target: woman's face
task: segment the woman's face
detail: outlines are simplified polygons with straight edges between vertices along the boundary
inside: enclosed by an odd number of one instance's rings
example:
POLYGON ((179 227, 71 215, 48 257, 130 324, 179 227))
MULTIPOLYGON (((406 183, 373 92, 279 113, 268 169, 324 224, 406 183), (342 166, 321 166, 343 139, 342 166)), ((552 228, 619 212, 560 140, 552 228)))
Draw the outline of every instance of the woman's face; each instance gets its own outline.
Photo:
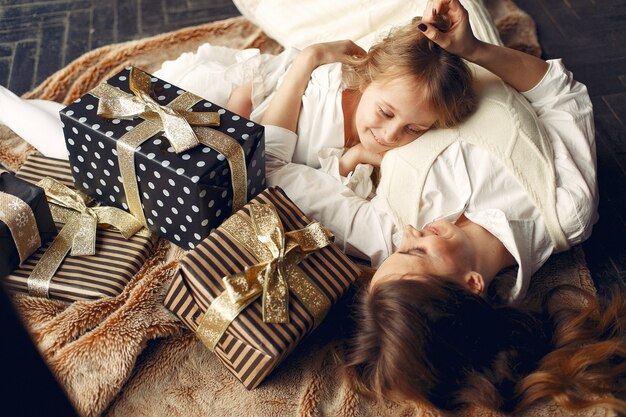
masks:
POLYGON ((386 259, 377 270, 371 281, 370 286, 374 286, 388 280, 399 279, 420 279, 420 277, 445 277, 465 286, 467 274, 476 268, 475 252, 471 242, 463 230, 449 221, 438 221, 426 226, 420 231, 410 226, 406 227, 398 250, 386 259))
POLYGON ((394 148, 410 143, 427 131, 438 119, 437 114, 432 110, 423 93, 424 89, 410 76, 403 76, 381 81, 373 81, 364 89, 355 113, 355 125, 361 144, 369 151, 375 153, 382 153, 394 148))

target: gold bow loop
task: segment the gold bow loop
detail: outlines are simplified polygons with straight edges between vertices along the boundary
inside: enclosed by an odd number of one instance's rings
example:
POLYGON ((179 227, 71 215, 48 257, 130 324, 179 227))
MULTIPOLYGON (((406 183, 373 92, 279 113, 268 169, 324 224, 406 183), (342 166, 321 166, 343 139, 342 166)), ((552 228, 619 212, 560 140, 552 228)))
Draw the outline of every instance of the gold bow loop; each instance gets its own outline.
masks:
POLYGON ((86 203, 90 199, 81 193, 71 189, 51 178, 47 177, 41 180, 38 184, 46 193, 47 198, 50 204, 54 220, 63 223, 67 223, 75 219, 80 225, 72 240, 71 256, 95 255, 96 228, 98 224, 105 224, 115 227, 127 240, 144 227, 133 215, 117 208, 108 206, 88 207, 86 203))
POLYGON ((285 233, 282 223, 274 207, 270 205, 252 203, 249 207, 252 226, 259 241, 266 249, 262 262, 248 267, 242 272, 223 278, 226 291, 232 303, 244 303, 254 298, 260 294, 262 298, 263 320, 269 323, 289 323, 289 278, 291 269, 300 262, 310 253, 323 248, 332 242, 332 234, 318 222, 312 222, 304 228, 285 233))
POLYGON ((96 250, 96 230, 98 224, 105 224, 115 227, 125 238, 129 238, 142 229, 143 225, 129 213, 117 208, 100 206, 88 207, 86 202, 90 199, 81 193, 71 189, 51 178, 47 177, 39 181, 37 185, 44 189, 49 202, 53 220, 65 224, 59 233, 35 266, 30 275, 27 282, 29 294, 35 296, 48 298, 50 282, 66 255, 71 251, 72 256, 94 255, 96 250))
POLYGON ((200 142, 191 126, 219 126, 221 116, 216 112, 196 112, 160 105, 151 96, 152 88, 151 77, 144 72, 135 68, 131 68, 129 78, 129 87, 134 95, 113 95, 100 97, 98 105, 97 115, 108 118, 128 118, 141 117, 154 123, 162 130, 176 153, 180 153, 197 146, 200 142))

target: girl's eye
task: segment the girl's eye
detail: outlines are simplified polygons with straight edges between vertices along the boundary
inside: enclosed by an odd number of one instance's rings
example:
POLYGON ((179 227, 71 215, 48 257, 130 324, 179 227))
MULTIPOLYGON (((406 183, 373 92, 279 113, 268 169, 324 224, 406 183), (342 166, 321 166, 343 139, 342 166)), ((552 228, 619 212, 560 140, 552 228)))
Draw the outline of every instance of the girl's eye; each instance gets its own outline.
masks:
POLYGON ((418 135, 419 134, 422 132, 422 129, 416 128, 408 127, 406 128, 409 133, 412 134, 418 135))
POLYGON ((384 110, 380 107, 378 107, 378 109, 379 113, 383 115, 383 116, 387 118, 391 118, 393 116, 389 113, 385 112, 385 110, 384 110))

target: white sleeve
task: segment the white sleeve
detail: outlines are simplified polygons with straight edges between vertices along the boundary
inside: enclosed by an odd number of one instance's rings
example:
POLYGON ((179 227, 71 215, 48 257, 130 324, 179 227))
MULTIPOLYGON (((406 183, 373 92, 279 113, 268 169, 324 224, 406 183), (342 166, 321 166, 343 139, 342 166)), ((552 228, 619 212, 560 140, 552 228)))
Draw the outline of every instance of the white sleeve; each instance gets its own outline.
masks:
POLYGON ((266 153, 284 162, 291 162, 296 146, 298 138, 296 133, 288 129, 282 127, 271 125, 265 125, 265 147, 266 153))
POLYGON ((335 235, 335 242, 345 253, 371 261, 373 266, 377 266, 392 253, 392 238, 395 228, 392 219, 374 204, 367 200, 357 196, 354 192, 331 176, 323 172, 305 165, 291 163, 275 158, 268 148, 266 152, 266 173, 268 186, 278 186, 284 190, 289 197, 308 217, 318 220, 335 235))
POLYGON ((579 243, 590 235, 593 224, 597 221, 598 189, 597 179, 595 134, 592 105, 585 85, 574 80, 571 72, 567 70, 560 59, 548 61, 549 69, 541 81, 534 88, 522 94, 528 99, 535 110, 542 125, 551 141, 554 152, 554 156, 557 186, 557 211, 562 228, 571 244, 579 243))

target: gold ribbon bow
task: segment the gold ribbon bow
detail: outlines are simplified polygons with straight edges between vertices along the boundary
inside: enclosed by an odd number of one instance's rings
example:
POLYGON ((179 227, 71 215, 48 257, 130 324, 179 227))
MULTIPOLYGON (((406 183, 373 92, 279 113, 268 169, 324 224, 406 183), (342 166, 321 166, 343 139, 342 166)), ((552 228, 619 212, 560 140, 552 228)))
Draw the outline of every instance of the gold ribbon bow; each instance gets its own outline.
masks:
POLYGON ((217 130, 199 126, 219 126, 219 114, 215 112, 196 112, 188 110, 203 99, 189 92, 184 92, 165 106, 158 104, 150 95, 152 90, 151 77, 144 72, 135 68, 131 68, 129 78, 129 86, 134 95, 129 94, 106 83, 102 83, 89 92, 99 99, 98 115, 108 118, 125 118, 140 117, 145 120, 118 139, 116 144, 119 166, 129 210, 143 225, 147 225, 138 188, 134 162, 135 149, 152 136, 162 131, 176 153, 191 149, 201 143, 224 155, 230 165, 233 193, 233 212, 245 205, 247 190, 247 177, 244 151, 238 142, 231 137, 217 130))
MULTIPOLYGON (((41 246, 41 241, 36 219, 34 214, 30 206, 19 198, 11 194, 0 192, 0 220, 6 224, 13 238, 21 263, 33 253, 41 246)), ((9 172, 0 168, 0 175, 9 172)))
POLYGON ((151 77, 143 71, 131 68, 129 78, 129 87, 135 96, 129 95, 104 96, 99 99, 97 115, 109 118, 128 118, 141 117, 159 125, 177 154, 199 145, 199 141, 190 124, 210 126, 219 126, 219 114, 215 112, 191 112, 160 105, 150 96, 152 90, 151 77))
POLYGON ((69 251, 72 256, 95 255, 96 229, 98 224, 105 224, 115 227, 124 237, 128 239, 143 228, 142 224, 130 214, 118 208, 103 206, 88 207, 85 201, 87 197, 78 192, 71 189, 51 178, 44 178, 37 185, 44 189, 46 193, 54 221, 65 224, 57 236, 36 265, 30 275, 27 282, 29 294, 40 297, 48 297, 50 280, 69 251))
POLYGON ((318 222, 313 222, 304 228, 285 233, 280 219, 273 205, 262 204, 249 204, 250 220, 237 213, 225 221, 219 228, 243 245, 260 263, 248 267, 242 272, 223 278, 226 290, 215 298, 200 321, 197 333, 200 338, 209 349, 213 350, 230 324, 242 310, 258 297, 262 295, 263 321, 270 323, 289 323, 289 292, 293 292, 314 317, 316 326, 320 323, 331 307, 331 303, 327 296, 308 278, 298 265, 307 255, 326 246, 332 242, 332 234, 318 222))

